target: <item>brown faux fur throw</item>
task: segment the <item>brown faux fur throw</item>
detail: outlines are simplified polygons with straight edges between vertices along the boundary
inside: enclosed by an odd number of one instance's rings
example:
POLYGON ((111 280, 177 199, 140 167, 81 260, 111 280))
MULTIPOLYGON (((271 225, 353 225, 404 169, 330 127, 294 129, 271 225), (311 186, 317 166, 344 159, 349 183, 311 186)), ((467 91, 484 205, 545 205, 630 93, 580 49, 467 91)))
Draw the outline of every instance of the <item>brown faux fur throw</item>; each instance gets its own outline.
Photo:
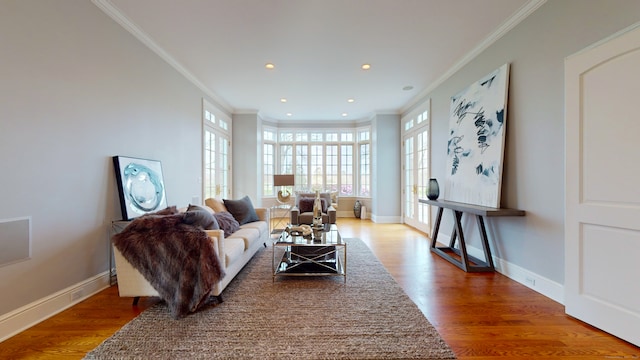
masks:
POLYGON ((176 319, 196 310, 203 304, 212 288, 225 274, 208 235, 200 228, 183 223, 184 214, 173 215, 146 215, 135 219, 120 233, 113 236, 113 243, 122 254, 145 278, 158 292, 167 303, 172 317, 176 319))

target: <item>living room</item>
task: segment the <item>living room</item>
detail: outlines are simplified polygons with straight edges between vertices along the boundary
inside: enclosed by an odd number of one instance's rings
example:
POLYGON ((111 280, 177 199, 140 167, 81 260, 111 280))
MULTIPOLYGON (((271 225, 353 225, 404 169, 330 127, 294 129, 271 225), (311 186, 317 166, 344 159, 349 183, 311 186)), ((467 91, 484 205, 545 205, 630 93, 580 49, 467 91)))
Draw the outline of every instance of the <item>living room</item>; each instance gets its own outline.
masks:
MULTIPOLYGON (((201 121, 202 99, 215 100, 88 1, 3 1, 0 22, 2 57, 0 159, 4 174, 1 192, 0 220, 30 218, 30 260, 0 267, 0 330, 0 339, 15 334, 34 321, 55 313, 108 285, 109 250, 108 230, 112 220, 121 219, 111 157, 116 154, 161 160, 170 203, 183 207, 201 194, 201 121)), ((564 86, 563 79, 565 58, 640 21, 639 1, 566 1, 550 0, 437 86, 426 96, 431 102, 432 124, 432 176, 444 177, 450 96, 504 63, 511 63, 508 124, 502 206, 527 210, 525 218, 503 220, 489 231, 499 234, 500 241, 494 247, 495 256, 504 261, 502 271, 511 278, 562 304, 565 278, 564 241, 564 86)), ((401 218, 401 201, 389 187, 399 189, 400 123, 404 114, 378 114, 369 121, 378 136, 372 151, 393 155, 377 164, 376 181, 369 210, 373 216, 401 218)), ((260 116, 246 113, 233 115, 233 141, 234 157, 234 193, 261 200, 258 181, 260 116)))

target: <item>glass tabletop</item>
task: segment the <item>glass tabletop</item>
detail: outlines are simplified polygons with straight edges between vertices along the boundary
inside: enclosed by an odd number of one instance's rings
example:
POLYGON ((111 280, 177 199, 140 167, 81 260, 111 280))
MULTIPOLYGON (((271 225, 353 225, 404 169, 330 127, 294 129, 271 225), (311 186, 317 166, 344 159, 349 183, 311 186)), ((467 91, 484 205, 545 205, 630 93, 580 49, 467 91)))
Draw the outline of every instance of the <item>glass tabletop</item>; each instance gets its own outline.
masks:
POLYGON ((334 224, 324 224, 324 228, 318 231, 313 231, 309 236, 295 235, 291 234, 286 231, 282 232, 279 237, 275 240, 274 245, 307 245, 311 246, 325 244, 345 244, 342 240, 336 225, 334 224))

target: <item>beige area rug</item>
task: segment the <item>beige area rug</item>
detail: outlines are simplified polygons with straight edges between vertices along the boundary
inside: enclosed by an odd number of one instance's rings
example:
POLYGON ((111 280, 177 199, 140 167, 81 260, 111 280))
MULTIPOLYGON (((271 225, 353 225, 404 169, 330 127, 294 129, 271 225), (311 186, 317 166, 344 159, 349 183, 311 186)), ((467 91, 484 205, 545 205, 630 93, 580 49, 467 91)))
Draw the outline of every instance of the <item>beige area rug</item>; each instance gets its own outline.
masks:
POLYGON ((212 304, 197 312, 179 320, 172 319, 165 304, 161 303, 145 311, 87 355, 85 359, 338 359, 455 359, 454 354, 432 326, 363 242, 358 239, 347 239, 348 272, 346 284, 341 277, 279 277, 272 281, 271 248, 261 250, 223 293, 224 303, 212 304))

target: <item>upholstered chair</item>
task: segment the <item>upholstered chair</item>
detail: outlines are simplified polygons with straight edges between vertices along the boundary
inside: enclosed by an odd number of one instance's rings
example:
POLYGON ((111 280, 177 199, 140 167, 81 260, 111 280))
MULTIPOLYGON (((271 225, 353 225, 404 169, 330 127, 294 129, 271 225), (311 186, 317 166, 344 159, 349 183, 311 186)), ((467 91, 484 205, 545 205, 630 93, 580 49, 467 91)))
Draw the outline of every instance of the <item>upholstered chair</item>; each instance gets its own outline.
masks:
MULTIPOLYGON (((291 210, 291 224, 297 225, 302 224, 313 224, 313 206, 316 195, 315 193, 297 193, 294 205, 291 210)), ((337 212, 336 210, 332 205, 330 192, 323 192, 318 195, 320 195, 323 210, 322 213, 323 223, 336 224, 337 212)))

